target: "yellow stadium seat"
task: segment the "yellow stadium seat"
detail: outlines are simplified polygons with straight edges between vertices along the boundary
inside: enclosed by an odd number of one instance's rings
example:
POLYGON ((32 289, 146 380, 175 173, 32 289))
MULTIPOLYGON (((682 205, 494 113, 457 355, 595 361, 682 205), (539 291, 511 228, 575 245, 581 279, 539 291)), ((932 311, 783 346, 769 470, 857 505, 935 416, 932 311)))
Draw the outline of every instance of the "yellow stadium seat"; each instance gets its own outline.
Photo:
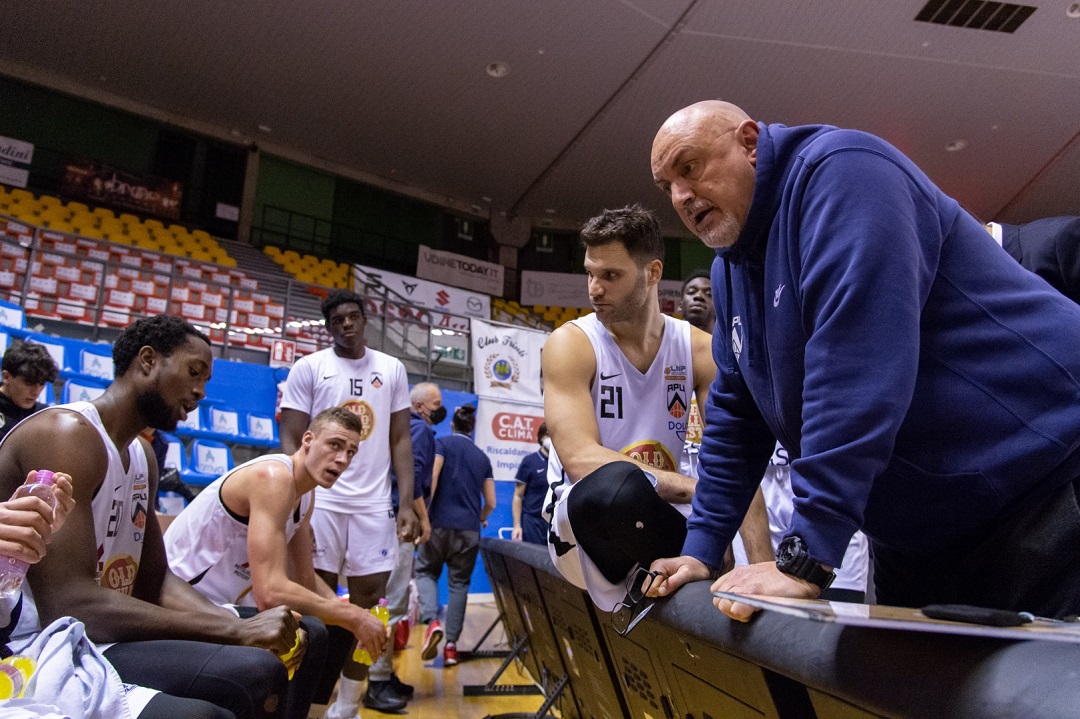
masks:
POLYGON ((46 207, 53 206, 58 207, 62 206, 61 201, 56 197, 47 195, 43 195, 38 199, 42 206, 46 207))
POLYGON ((73 213, 80 212, 89 214, 90 212, 89 207, 83 203, 73 201, 66 204, 69 211, 73 213))
POLYGON ((88 227, 82 227, 76 230, 81 236, 97 239, 106 239, 104 233, 98 228, 92 226, 88 227))
POLYGON ((99 207, 95 207, 92 212, 92 214, 96 215, 104 220, 107 219, 116 219, 116 217, 112 210, 107 208, 99 207))
POLYGON ((158 220, 150 218, 145 220, 142 224, 143 224, 148 228, 164 230, 164 226, 162 222, 158 220))
POLYGON ((271 245, 267 245, 263 247, 263 252, 268 255, 272 257, 277 257, 281 255, 281 251, 278 247, 271 245))
POLYGON ((37 200, 32 193, 22 188, 12 188, 10 192, 11 197, 17 200, 37 200))
POLYGON ((142 226, 142 222, 141 219, 134 215, 129 213, 122 213, 118 218, 121 222, 130 227, 133 226, 142 226))

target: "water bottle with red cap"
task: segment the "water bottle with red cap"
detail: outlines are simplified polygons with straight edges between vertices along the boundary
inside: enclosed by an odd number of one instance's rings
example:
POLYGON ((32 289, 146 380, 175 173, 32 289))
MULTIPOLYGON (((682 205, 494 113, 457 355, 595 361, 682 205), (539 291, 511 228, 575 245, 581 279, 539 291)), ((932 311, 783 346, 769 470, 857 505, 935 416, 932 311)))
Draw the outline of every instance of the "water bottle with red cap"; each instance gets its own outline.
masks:
MULTIPOLYGON (((29 564, 19 559, 0 555, 0 599, 13 596, 21 589, 29 564)), ((56 500, 53 488, 54 472, 47 470, 39 470, 34 477, 34 481, 20 486, 12 497, 13 500, 28 496, 35 496, 45 501, 54 513, 56 508, 56 500)))

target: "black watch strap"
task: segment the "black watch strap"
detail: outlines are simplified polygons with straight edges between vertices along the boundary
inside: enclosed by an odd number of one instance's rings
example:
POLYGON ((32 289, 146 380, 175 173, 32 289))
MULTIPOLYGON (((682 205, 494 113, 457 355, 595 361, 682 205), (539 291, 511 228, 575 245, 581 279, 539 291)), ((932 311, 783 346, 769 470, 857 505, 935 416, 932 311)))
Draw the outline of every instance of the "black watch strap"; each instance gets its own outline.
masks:
POLYGON ((834 571, 826 570, 824 566, 810 558, 802 538, 793 534, 782 541, 777 551, 777 568, 784 573, 806 581, 819 587, 821 591, 826 590, 835 579, 836 575, 834 571))

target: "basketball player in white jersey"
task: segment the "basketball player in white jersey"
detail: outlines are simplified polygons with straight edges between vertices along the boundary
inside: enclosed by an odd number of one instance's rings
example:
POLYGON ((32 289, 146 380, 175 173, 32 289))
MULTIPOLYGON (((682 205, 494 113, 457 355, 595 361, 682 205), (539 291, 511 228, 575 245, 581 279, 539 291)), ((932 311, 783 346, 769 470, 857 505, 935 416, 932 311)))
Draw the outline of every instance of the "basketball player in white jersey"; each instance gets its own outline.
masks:
POLYGON ((245 620, 209 601, 169 571, 156 513, 157 467, 151 447, 137 435, 148 426, 170 431, 199 405, 212 370, 209 340, 180 317, 159 316, 136 321, 120 335, 113 347, 116 379, 99 399, 46 409, 15 426, 0 445, 0 496, 9 496, 31 469, 49 469, 71 475, 75 502, 62 530, 54 534, 47 555, 29 570, 20 620, 12 641, 64 615, 83 621, 89 638, 103 648, 104 654, 124 682, 160 690, 166 694, 205 700, 240 717, 277 717, 284 711, 287 677, 284 665, 264 648, 283 655, 295 641, 298 625, 288 608, 275 608, 245 620), (231 676, 229 686, 208 677, 231 676))
MULTIPOLYGON (((331 292, 321 307, 334 346, 299 359, 290 372, 281 402, 281 444, 286 453, 295 452, 312 417, 328 407, 342 406, 360 417, 363 427, 357 457, 332 488, 317 488, 311 523, 315 538, 314 566, 327 584, 336 588, 339 574, 346 576, 350 602, 368 609, 385 596, 388 579, 396 563, 399 540, 411 541, 419 535, 419 523, 413 507, 414 471, 410 427, 411 404, 406 369, 397 358, 365 347, 366 317, 362 297, 354 292, 338 290, 331 292), (399 510, 395 521, 390 485, 391 464, 398 480, 399 510)), ((351 661, 350 635, 332 628, 327 663, 328 680, 316 691, 315 703, 325 703, 333 688, 328 678, 344 663, 336 702, 327 712, 328 719, 342 719, 355 717, 368 667, 351 661)), ((369 695, 367 704, 384 711, 396 711, 405 707, 405 699, 372 702, 369 695)))
MULTIPOLYGON (((164 538, 171 570, 214 603, 243 606, 242 615, 254 608, 264 609, 282 605, 348 630, 373 657, 378 658, 387 640, 386 630, 379 620, 362 608, 339 601, 334 590, 316 575, 312 562, 312 537, 310 521, 315 486, 331 487, 355 456, 363 426, 356 414, 336 406, 318 414, 302 437, 301 447, 293 455, 268 454, 238 466, 209 485, 171 523, 164 538)), ((308 653, 292 681, 303 684, 302 700, 289 710, 306 719, 313 695, 325 661, 325 646, 320 650, 316 666, 308 663, 315 641, 310 635, 308 653)), ((325 645, 325 632, 319 639, 325 645)))
MULTIPOLYGON (((587 589, 598 607, 609 611, 625 598, 627 577, 638 567, 646 567, 670 548, 680 549, 696 480, 677 472, 685 438, 692 393, 704 397, 715 374, 709 336, 685 322, 661 314, 656 290, 662 275, 663 241, 656 218, 638 205, 607 211, 587 222, 581 233, 589 291, 594 313, 556 329, 545 344, 541 361, 545 385, 545 419, 555 448, 549 458, 549 493, 544 512, 553 517, 549 548, 556 566, 570 582, 587 589)), ((742 530, 752 557, 762 562, 772 557, 763 504, 755 504, 742 530)))

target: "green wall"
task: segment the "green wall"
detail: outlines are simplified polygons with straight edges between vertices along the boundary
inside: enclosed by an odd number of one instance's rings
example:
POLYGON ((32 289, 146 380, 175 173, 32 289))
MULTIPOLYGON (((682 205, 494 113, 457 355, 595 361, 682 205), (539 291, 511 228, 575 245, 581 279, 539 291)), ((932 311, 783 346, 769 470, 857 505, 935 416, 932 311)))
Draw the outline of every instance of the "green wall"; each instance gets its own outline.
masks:
POLYGON ((333 175, 312 169, 264 153, 260 158, 253 219, 253 224, 260 227, 263 223, 263 207, 268 205, 329 222, 333 220, 334 208, 335 179, 333 175))
POLYGON ((158 126, 155 122, 90 102, 0 77, 0 134, 35 144, 32 172, 38 172, 49 178, 57 178, 62 175, 65 163, 70 159, 81 158, 97 160, 121 169, 143 172, 150 172, 158 144, 158 126))

